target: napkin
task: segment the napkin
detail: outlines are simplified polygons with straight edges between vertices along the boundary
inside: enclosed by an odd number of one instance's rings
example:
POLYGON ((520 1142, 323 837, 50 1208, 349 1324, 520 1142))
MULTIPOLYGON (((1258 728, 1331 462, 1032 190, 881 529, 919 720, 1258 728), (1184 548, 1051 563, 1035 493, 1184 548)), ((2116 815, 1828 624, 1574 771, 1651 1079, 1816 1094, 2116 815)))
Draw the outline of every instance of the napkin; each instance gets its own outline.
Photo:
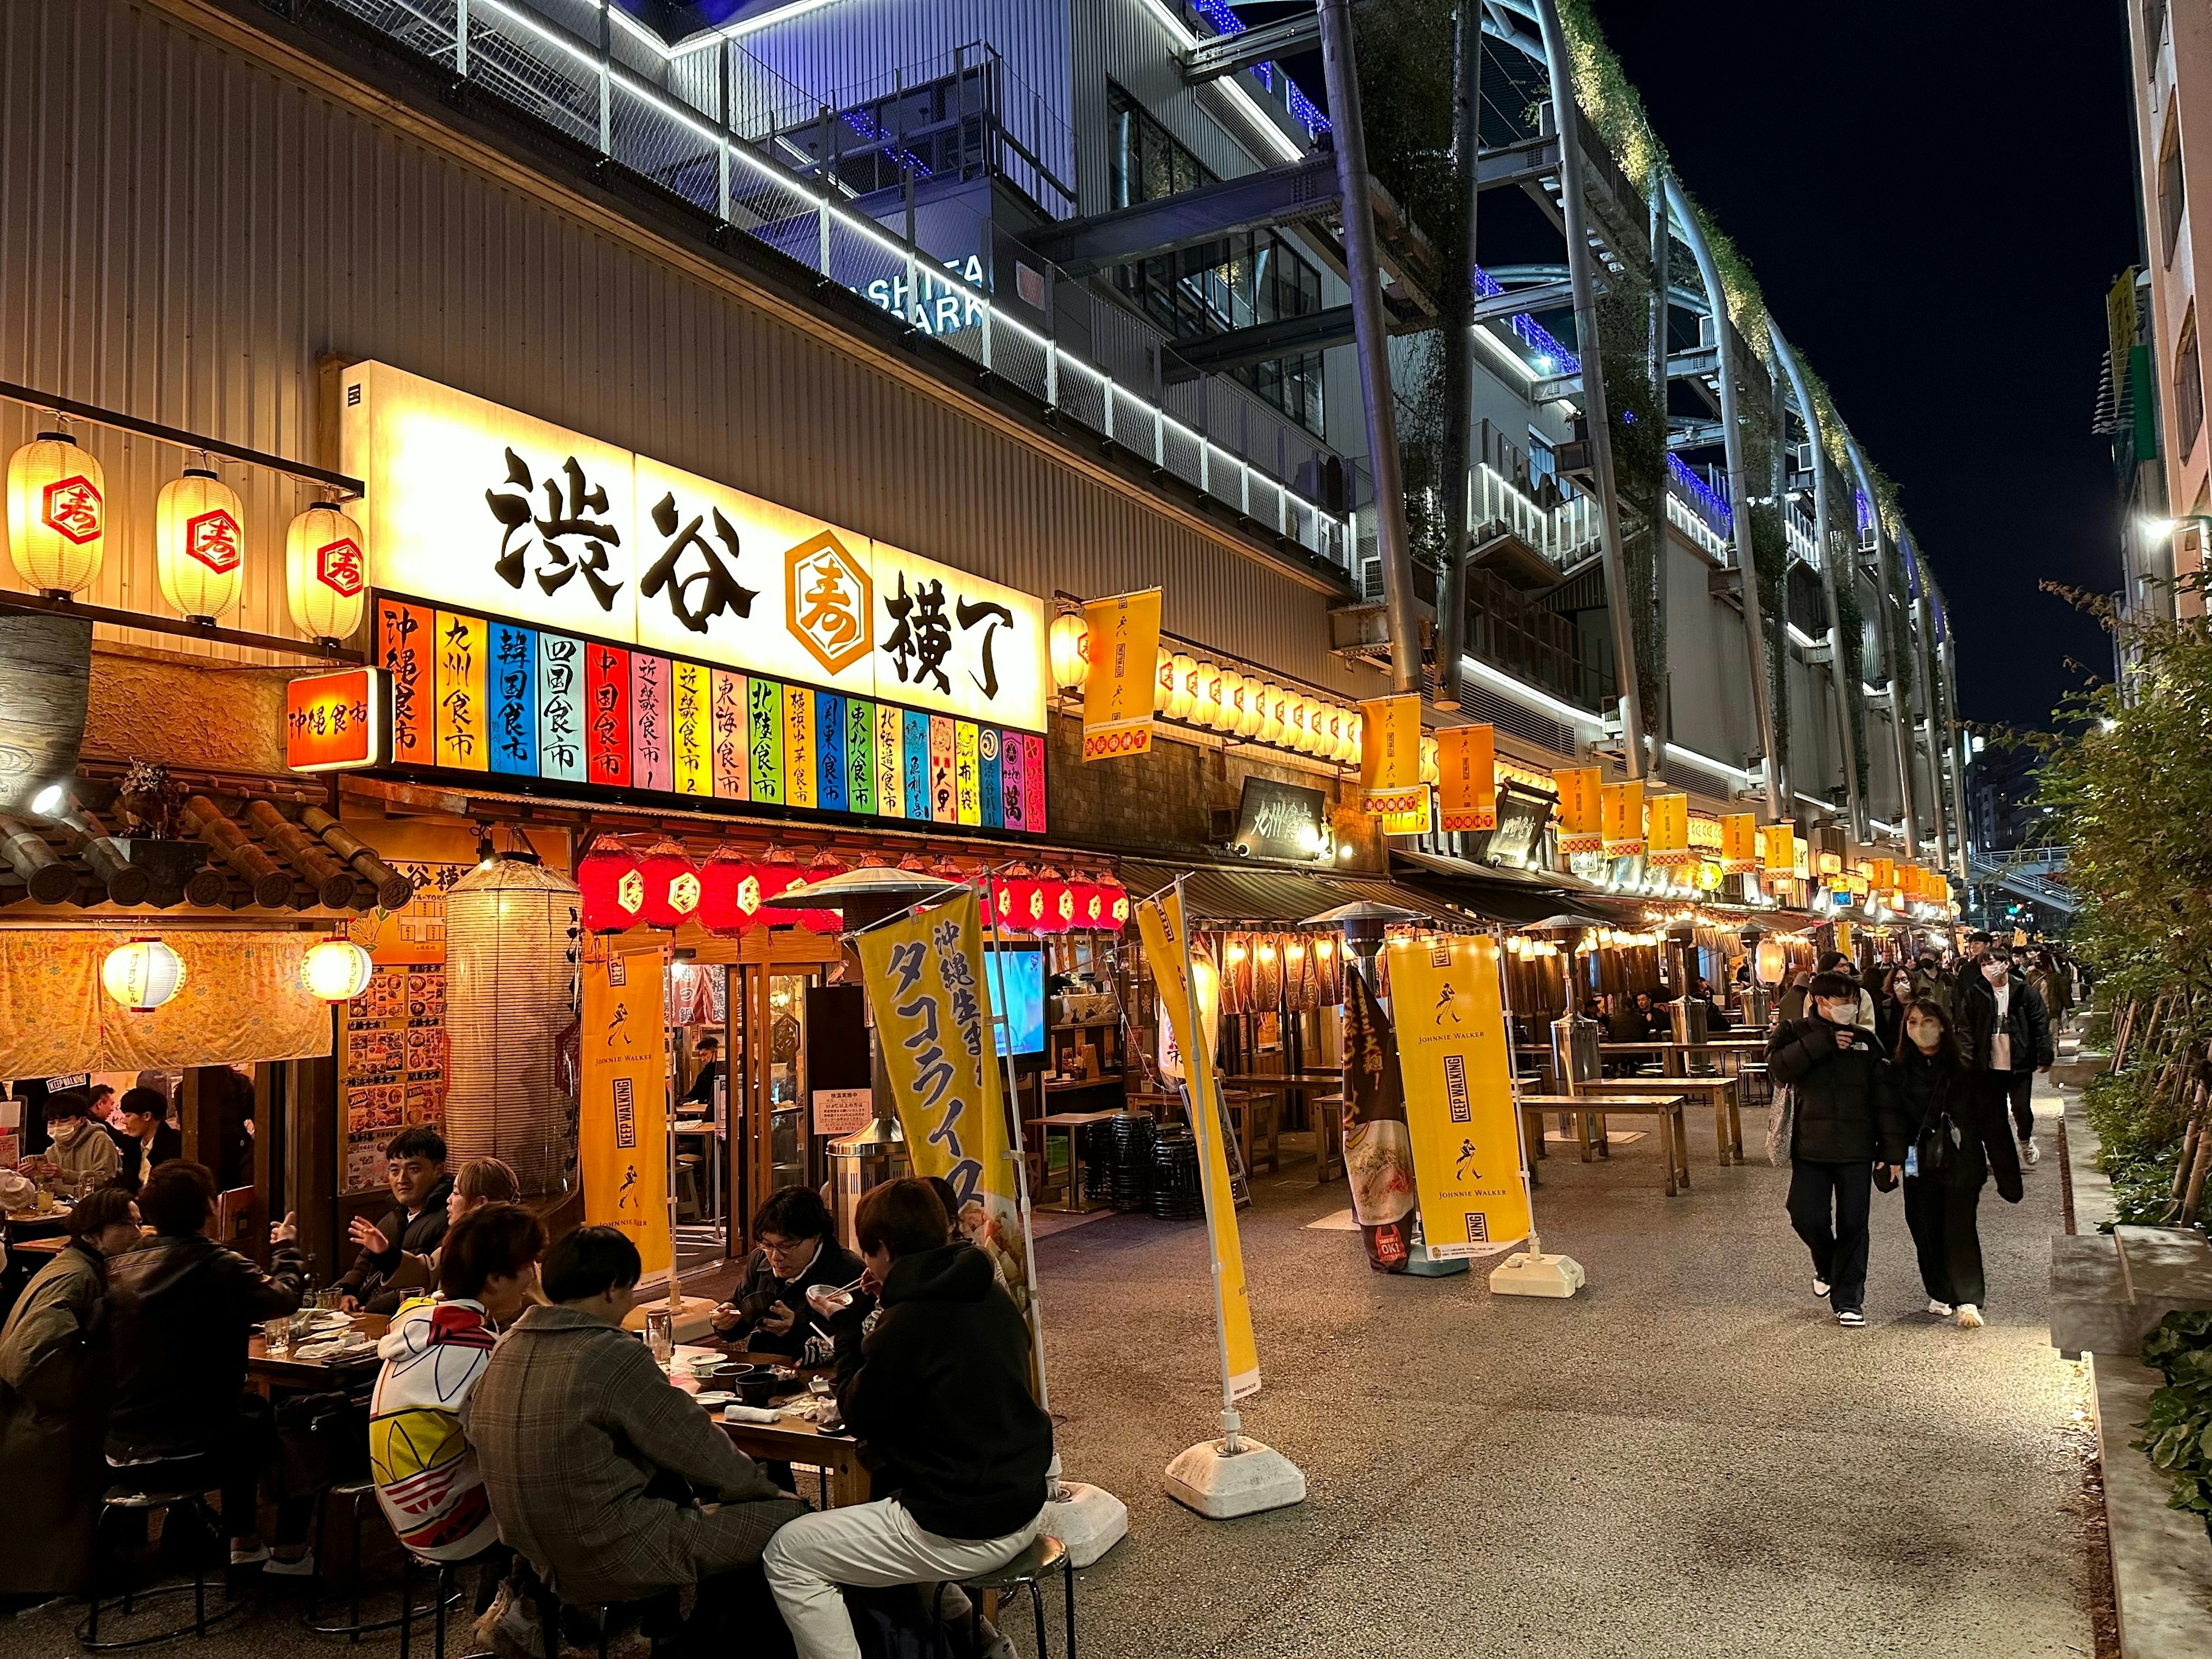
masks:
POLYGON ((781 1413, 773 1409, 751 1407, 733 1403, 724 1407, 722 1414, 724 1421, 763 1425, 774 1425, 781 1420, 781 1413))

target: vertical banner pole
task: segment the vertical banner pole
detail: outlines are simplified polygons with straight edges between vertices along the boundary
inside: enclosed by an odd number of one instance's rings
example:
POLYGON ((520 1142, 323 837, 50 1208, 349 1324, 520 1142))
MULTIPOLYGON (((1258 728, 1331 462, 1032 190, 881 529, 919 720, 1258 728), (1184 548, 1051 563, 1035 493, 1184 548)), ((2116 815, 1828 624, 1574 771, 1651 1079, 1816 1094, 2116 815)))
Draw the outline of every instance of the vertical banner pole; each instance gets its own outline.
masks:
POLYGON ((1522 1131, 1517 1055, 1510 1036, 1512 1028, 1513 1011, 1506 971, 1506 953, 1503 932, 1498 935, 1498 970, 1501 1008, 1505 1009, 1508 1031, 1507 1058, 1509 1085, 1513 1103, 1515 1136, 1529 1221, 1526 1243, 1528 1253, 1540 1257, 1542 1253, 1534 1204, 1525 1134, 1522 1131))
MULTIPOLYGON (((1208 1241, 1217 1313, 1217 1341, 1223 1391, 1222 1419, 1225 1452, 1232 1456, 1242 1450, 1240 1415, 1236 1409, 1221 1281, 1224 1266, 1218 1248, 1218 1236, 1209 1223, 1208 1241)), ((1175 884, 1179 936, 1171 943, 1179 956, 1192 1048, 1208 1042, 1198 997, 1183 890, 1185 877, 1177 875, 1175 884)), ((1216 1105, 1212 1097, 1200 1101, 1195 1084, 1197 1060, 1193 1054, 1185 1054, 1183 1059, 1185 1095, 1195 1132, 1199 1113, 1216 1114, 1216 1105)), ((1233 1194, 1218 1194, 1212 1190, 1212 1161, 1201 1155, 1199 1161, 1201 1182, 1209 1214, 1215 1201, 1234 1203, 1233 1194)), ((1208 1116, 1212 1133, 1218 1133, 1218 1115, 1208 1116)), ((1206 1073, 1211 1080, 1214 1073, 1209 1062, 1206 1073)))
MULTIPOLYGON (((1026 1147, 1009 1041, 1011 1030, 1004 1012, 994 998, 992 1026, 1000 1053, 1005 1098, 1001 1109, 1010 1125, 1009 1155, 1014 1161, 1018 1207, 1030 1274, 1030 1312, 1040 1407, 1050 1412, 1043 1337, 1040 1277, 1037 1268, 1032 1218, 1032 1202, 1026 1178, 1026 1147)), ((994 892, 998 875, 997 866, 981 871, 980 890, 971 885, 982 908, 994 957, 998 963, 1003 987, 1006 964, 1000 951, 1001 939, 996 926, 994 892)), ((990 991, 988 968, 984 977, 987 994, 990 991)))

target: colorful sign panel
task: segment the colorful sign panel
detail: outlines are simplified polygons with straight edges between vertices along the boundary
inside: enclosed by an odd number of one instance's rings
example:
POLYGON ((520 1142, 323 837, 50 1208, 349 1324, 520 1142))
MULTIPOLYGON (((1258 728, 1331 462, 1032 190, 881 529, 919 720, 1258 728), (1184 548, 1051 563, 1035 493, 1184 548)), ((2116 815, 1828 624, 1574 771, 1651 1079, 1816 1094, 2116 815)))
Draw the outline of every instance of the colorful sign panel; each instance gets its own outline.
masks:
POLYGON ((672 1260, 667 1184, 667 1125, 664 1018, 665 972, 661 946, 624 952, 611 940, 595 937, 587 945, 581 968, 580 1162, 586 1224, 616 1226, 629 1237, 639 1250, 647 1276, 668 1272, 672 1260))
POLYGON ((1410 694, 1362 702, 1361 786, 1363 810, 1370 815, 1384 816, 1427 811, 1427 788, 1421 780, 1420 697, 1410 694))
POLYGON ((495 618, 431 608, 393 595, 378 596, 374 669, 310 678, 336 682, 373 672, 390 684, 390 744, 373 758, 327 764, 440 767, 885 818, 914 818, 1042 835, 1047 828, 1042 737, 836 694, 495 618))
POLYGON ((1084 606, 1086 665, 1082 757, 1085 762, 1147 752, 1152 742, 1155 673, 1158 647, 1162 591, 1156 588, 1090 602, 1084 606))
POLYGON ((1440 727, 1437 732, 1441 828, 1447 831, 1482 832, 1497 828, 1497 786, 1494 727, 1486 723, 1440 727))
POLYGON ((1553 774, 1559 800, 1559 848, 1564 854, 1599 853, 1603 844, 1601 817, 1601 770, 1596 767, 1559 769, 1553 774))
POLYGON ((864 932, 857 943, 883 1060, 915 1174, 948 1180, 956 1192, 961 1231, 998 1266, 1018 1308, 1030 1316, 1031 1279, 994 1031, 994 1013, 984 970, 980 909, 970 890, 947 902, 864 932))
POLYGON ((1188 1115, 1198 1146, 1202 1194, 1209 1224, 1217 1314, 1221 1336, 1224 1389, 1231 1401, 1255 1393, 1261 1385, 1245 1272, 1221 1125, 1225 1121, 1215 1072, 1212 1040, 1199 1025, 1189 939, 1179 889, 1171 888, 1134 907, 1142 943, 1179 1054, 1185 1060, 1188 1115))
POLYGON ((366 767, 382 763, 385 693, 383 672, 374 667, 359 667, 335 672, 302 677, 288 682, 286 692, 285 744, 287 767, 298 771, 319 771, 366 767))
POLYGON ((341 396, 341 465, 367 484, 360 510, 376 589, 423 596, 459 613, 503 617, 545 629, 866 699, 894 701, 955 719, 1042 732, 1048 691, 1045 607, 1035 598, 643 456, 373 362, 347 370, 341 396))
POLYGON ((1407 1123, 1410 1133, 1424 1242, 1431 1257, 1467 1257, 1528 1236, 1529 1209, 1516 1125, 1496 939, 1485 936, 1462 936, 1431 941, 1400 938, 1389 943, 1389 969, 1407 1123))

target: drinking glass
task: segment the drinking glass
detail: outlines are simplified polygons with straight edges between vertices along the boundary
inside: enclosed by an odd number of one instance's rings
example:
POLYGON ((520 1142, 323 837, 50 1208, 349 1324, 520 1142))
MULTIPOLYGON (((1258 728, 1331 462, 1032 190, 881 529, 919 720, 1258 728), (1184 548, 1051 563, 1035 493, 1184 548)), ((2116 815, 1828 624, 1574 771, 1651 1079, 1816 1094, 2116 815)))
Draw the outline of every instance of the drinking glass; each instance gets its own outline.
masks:
POLYGON ((288 1316, 266 1321, 262 1327, 266 1355, 275 1359, 289 1356, 290 1343, 290 1322, 288 1316))

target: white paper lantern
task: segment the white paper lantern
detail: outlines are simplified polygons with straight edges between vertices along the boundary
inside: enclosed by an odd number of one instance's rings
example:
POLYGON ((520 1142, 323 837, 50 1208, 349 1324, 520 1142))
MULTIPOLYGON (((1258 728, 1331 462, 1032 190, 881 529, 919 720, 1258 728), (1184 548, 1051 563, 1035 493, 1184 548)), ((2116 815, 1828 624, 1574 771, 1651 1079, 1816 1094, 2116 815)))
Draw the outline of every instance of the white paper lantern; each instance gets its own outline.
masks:
POLYGON ((1157 652, 1154 680, 1153 708, 1155 712, 1163 714, 1167 711, 1176 682, 1172 655, 1164 647, 1159 647, 1157 652))
POLYGON ((244 513, 238 495, 208 470, 193 467, 163 488, 158 498, 155 526, 157 572, 164 599, 187 619, 212 622, 236 605, 243 579, 245 557, 244 513))
POLYGON ((1279 744, 1282 739, 1282 716, 1284 712, 1285 698, 1280 688, 1270 683, 1262 685, 1260 699, 1261 710, 1256 735, 1263 743, 1279 744))
POLYGON ((1358 765, 1361 763, 1364 718, 1356 711, 1351 711, 1346 717, 1344 747, 1340 757, 1341 763, 1347 765, 1358 765))
POLYGON ((302 959, 300 979, 304 988, 320 1000, 331 1003, 350 1000, 365 991, 374 970, 370 952, 349 939, 334 939, 322 941, 307 951, 302 959))
POLYGON ((15 451, 9 464, 6 481, 8 546, 15 568, 27 586, 52 596, 72 594, 91 585, 102 563, 107 516, 103 473, 98 460, 64 434, 48 432, 15 451))
POLYGON ((1049 661, 1055 686, 1064 691, 1083 686, 1088 676, 1087 628, 1082 613, 1070 611, 1058 616, 1051 625, 1048 635, 1049 661))
POLYGON ((1219 672, 1218 680, 1219 696, 1218 707, 1213 712, 1213 728, 1225 735, 1234 735, 1242 717, 1245 680, 1240 671, 1224 666, 1219 672))
POLYGON ((288 528, 286 542, 286 596, 294 624, 311 638, 335 641, 350 637, 359 627, 369 581, 364 538, 358 524, 332 504, 314 505, 294 518, 288 528))
POLYGON ((1195 706, 1195 681, 1198 665, 1194 659, 1184 653, 1176 653, 1171 659, 1171 682, 1164 712, 1169 718, 1178 720, 1188 720, 1195 706))
POLYGON ((109 952, 102 965, 102 984, 111 999, 134 1012, 149 1012, 165 1005, 175 997, 185 977, 185 964, 176 951, 157 938, 137 938, 109 952))

